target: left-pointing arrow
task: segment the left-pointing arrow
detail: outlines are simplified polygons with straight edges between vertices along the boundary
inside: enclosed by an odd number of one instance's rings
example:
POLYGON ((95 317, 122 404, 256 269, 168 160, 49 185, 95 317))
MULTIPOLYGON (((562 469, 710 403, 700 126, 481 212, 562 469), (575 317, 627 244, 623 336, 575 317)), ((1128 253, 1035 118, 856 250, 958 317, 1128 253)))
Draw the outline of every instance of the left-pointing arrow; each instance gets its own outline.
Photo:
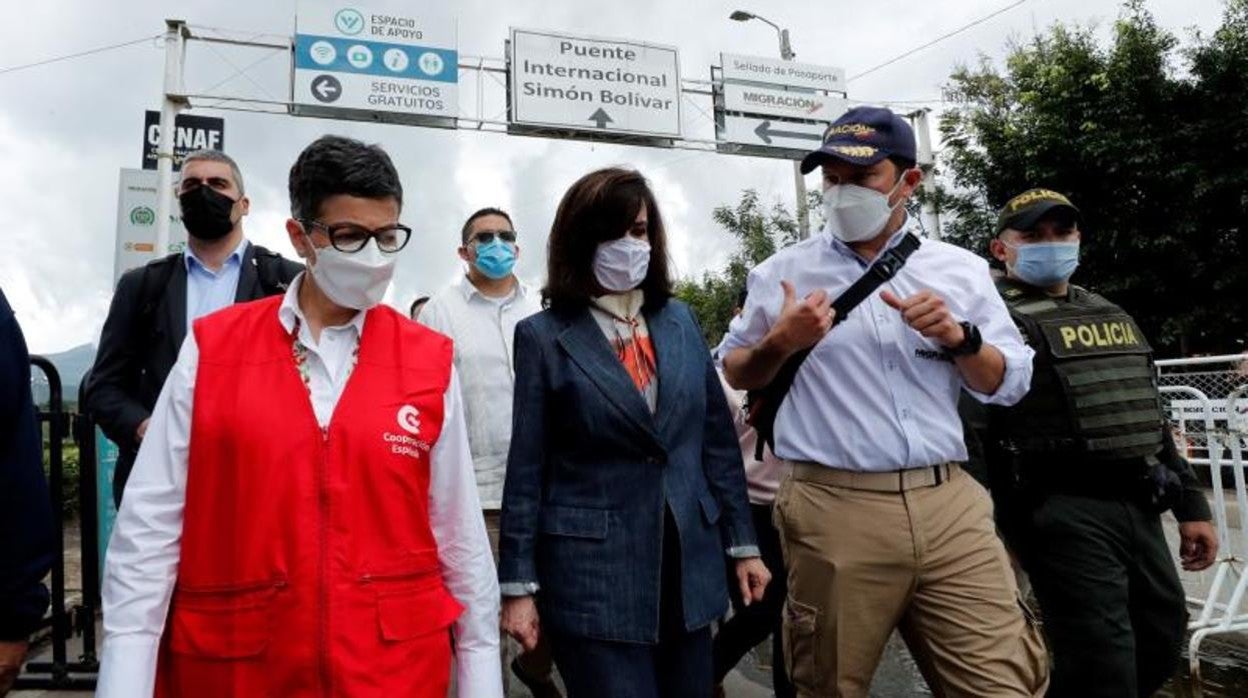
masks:
POLYGON ((788 131, 777 129, 772 127, 772 122, 768 120, 764 120, 754 129, 754 133, 766 144, 770 145, 773 138, 789 138, 803 140, 821 141, 822 138, 820 134, 796 131, 788 131))
POLYGON ((326 103, 334 102, 341 96, 341 84, 338 79, 331 75, 320 75, 314 79, 311 85, 311 90, 314 97, 319 101, 326 103))

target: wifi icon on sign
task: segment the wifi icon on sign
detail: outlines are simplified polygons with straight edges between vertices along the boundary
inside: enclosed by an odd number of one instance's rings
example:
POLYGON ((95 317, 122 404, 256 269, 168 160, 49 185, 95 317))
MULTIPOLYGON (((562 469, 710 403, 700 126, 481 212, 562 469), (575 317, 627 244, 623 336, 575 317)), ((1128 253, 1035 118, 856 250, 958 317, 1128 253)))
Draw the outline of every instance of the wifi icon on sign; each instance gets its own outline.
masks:
POLYGON ((324 41, 315 41, 309 48, 309 53, 313 61, 322 66, 331 64, 336 60, 337 54, 336 50, 331 43, 324 41))

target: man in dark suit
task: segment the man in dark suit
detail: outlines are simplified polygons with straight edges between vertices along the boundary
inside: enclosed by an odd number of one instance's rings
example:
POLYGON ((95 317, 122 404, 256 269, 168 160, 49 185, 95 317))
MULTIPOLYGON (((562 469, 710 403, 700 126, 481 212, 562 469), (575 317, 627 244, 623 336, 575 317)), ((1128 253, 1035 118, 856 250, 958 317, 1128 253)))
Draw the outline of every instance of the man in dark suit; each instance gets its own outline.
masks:
POLYGON ((9 691, 21 670, 31 633, 38 628, 48 605, 48 592, 42 581, 54 561, 54 540, 51 504, 43 471, 41 444, 32 397, 30 359, 21 330, 4 295, 0 290, 0 697, 9 691))
POLYGON ((103 330, 86 397, 88 411, 120 451, 114 478, 114 499, 118 506, 153 406, 192 321, 236 302, 249 301, 284 292, 289 282, 303 267, 245 239, 241 220, 249 211, 250 200, 245 196, 242 175, 233 159, 217 150, 192 152, 184 161, 177 192, 189 243, 185 252, 168 255, 126 272, 119 280, 103 330))

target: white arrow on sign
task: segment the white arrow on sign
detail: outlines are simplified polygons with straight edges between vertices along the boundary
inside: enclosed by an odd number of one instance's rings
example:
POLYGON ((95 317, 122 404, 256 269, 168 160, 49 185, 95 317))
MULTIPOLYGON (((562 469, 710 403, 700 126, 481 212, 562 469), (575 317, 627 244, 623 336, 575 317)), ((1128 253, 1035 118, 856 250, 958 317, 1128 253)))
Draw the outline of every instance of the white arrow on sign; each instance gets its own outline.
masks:
POLYGON ((341 91, 341 84, 339 80, 331 75, 321 75, 314 79, 311 88, 314 97, 319 101, 325 103, 331 103, 335 101, 339 98, 341 91))

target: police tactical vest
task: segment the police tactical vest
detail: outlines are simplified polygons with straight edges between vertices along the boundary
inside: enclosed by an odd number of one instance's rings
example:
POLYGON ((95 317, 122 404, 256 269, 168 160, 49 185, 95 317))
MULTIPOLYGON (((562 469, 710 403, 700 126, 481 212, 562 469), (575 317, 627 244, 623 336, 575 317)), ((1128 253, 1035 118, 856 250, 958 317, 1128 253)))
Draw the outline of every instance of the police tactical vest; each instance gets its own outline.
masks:
POLYGON ((1007 446, 1032 456, 1048 453, 1083 454, 1101 461, 1153 457, 1162 449, 1164 420, 1151 361, 1152 350, 1135 322, 1126 312, 1100 295, 1072 286, 1067 298, 1053 298, 1039 290, 1002 278, 997 285, 1014 320, 1036 353, 1031 388, 1026 397, 1011 409, 999 410, 1007 446))

